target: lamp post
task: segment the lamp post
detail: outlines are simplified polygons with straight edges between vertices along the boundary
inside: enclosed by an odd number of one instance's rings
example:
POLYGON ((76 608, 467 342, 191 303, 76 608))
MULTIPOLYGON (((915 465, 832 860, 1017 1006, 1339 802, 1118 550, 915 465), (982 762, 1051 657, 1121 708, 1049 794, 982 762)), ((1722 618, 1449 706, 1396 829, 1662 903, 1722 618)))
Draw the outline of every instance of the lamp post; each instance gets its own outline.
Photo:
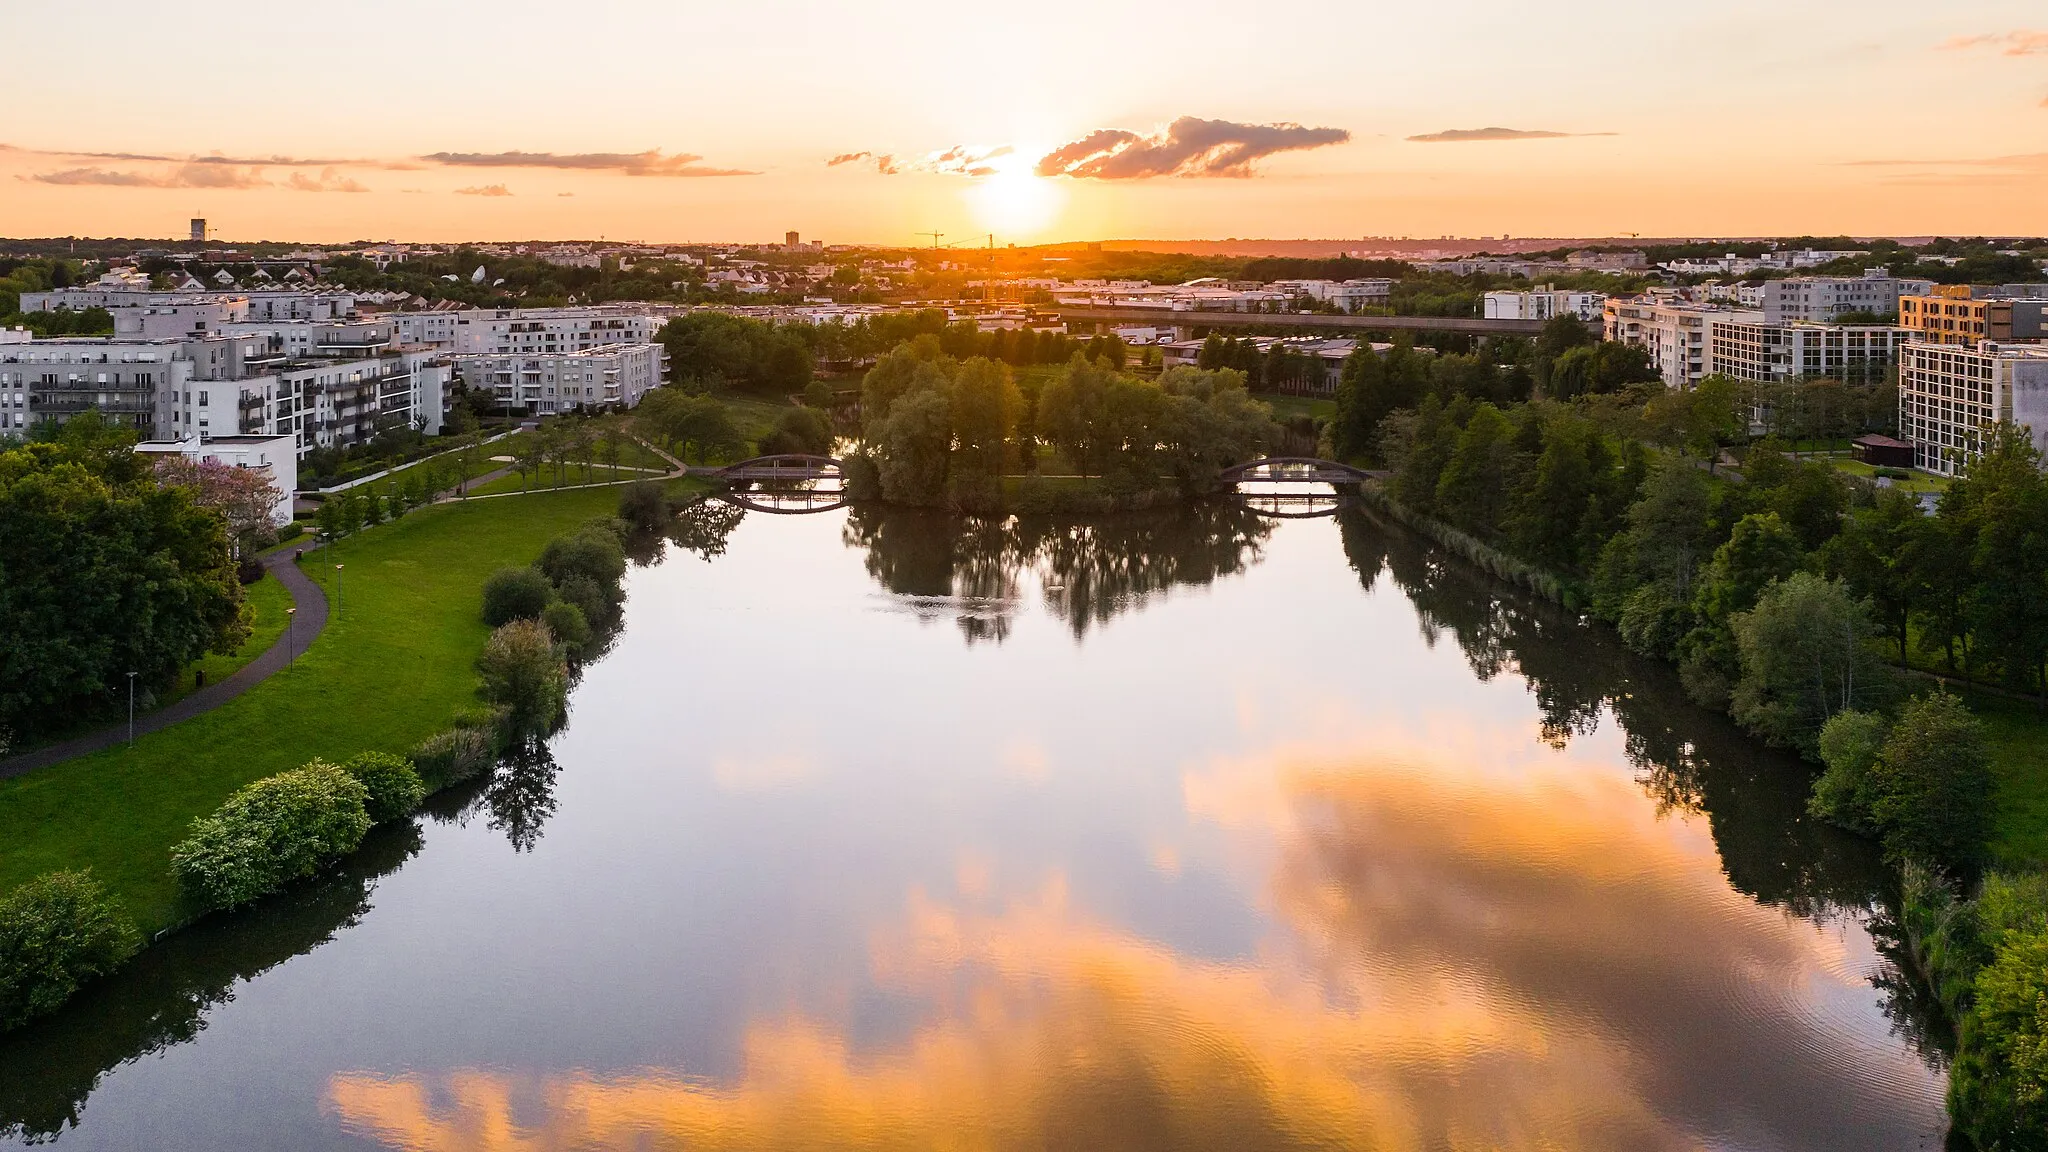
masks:
POLYGON ((288 625, 288 662, 291 668, 295 669, 295 623, 296 607, 287 607, 288 625))
POLYGON ((340 620, 342 613, 342 576, 343 564, 337 562, 334 566, 336 573, 336 621, 340 620))
POLYGON ((129 692, 129 732, 128 743, 131 749, 135 738, 135 724, 134 715, 136 671, 127 672, 129 692))

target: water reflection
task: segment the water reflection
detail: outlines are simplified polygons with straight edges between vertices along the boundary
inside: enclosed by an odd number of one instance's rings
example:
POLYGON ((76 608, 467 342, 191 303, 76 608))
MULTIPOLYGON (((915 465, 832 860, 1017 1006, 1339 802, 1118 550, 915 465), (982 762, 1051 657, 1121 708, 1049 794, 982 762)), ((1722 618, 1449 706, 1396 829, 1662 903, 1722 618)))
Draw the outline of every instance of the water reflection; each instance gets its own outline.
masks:
POLYGON ((44 1143, 78 1124, 85 1102, 109 1071, 199 1037, 210 1009, 232 999, 237 985, 324 944, 368 914, 378 879, 396 871, 419 851, 422 840, 417 826, 407 823, 377 829, 360 849, 318 880, 231 916, 214 916, 145 950, 118 978, 87 989, 59 1014, 0 1038, 0 1138, 44 1143))
POLYGON ((555 785, 560 769, 547 743, 538 740, 520 742, 508 751, 483 790, 481 801, 487 816, 487 827, 504 834, 516 852, 530 852, 539 840, 545 823, 556 811, 555 785))
POLYGON ((1131 513, 1079 519, 1038 516, 982 517, 869 505, 851 509, 841 536, 848 547, 863 549, 868 573, 922 616, 954 619, 969 642, 1006 639, 1027 578, 1035 582, 1046 607, 1080 640, 1090 629, 1182 586, 1204 586, 1255 566, 1273 526, 1234 501, 1213 501, 1166 513, 1131 513))
POLYGON ((1756 906, 1714 883, 1706 838, 1673 837, 1624 780, 1604 785, 1555 762, 1485 763, 1410 749, 1389 760, 1354 750, 1216 765, 1188 782, 1191 809, 1280 850, 1269 896, 1284 928, 1251 963, 1194 958, 1083 912, 1060 874, 1008 899, 985 891, 986 877, 951 901, 913 890, 898 921, 873 937, 868 978, 929 1008, 904 1041, 864 1046, 844 1026, 793 1012, 748 1026, 742 1073, 729 1084, 658 1072, 517 1075, 478 1069, 423 1075, 337 1074, 325 1105, 349 1131, 409 1151, 608 1148, 1369 1148, 1798 1149, 1884 1141, 1925 1114, 1930 1077, 1910 1056, 1832 1025, 1813 1009, 1861 986, 1854 937, 1756 906), (1824 1102, 1865 1098, 1854 1115, 1824 1102))

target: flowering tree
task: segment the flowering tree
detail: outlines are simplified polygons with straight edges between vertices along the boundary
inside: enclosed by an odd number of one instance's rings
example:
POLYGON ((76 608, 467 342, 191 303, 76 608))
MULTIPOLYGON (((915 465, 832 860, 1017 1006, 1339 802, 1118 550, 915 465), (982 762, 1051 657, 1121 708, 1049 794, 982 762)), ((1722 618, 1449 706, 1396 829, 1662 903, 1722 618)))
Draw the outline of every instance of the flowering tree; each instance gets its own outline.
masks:
POLYGON ((231 466, 214 460, 196 461, 181 455, 163 455, 156 461, 157 476, 161 484, 189 488, 197 505, 220 512, 226 520, 229 537, 239 555, 257 548, 274 538, 273 510, 283 496, 266 471, 231 466))

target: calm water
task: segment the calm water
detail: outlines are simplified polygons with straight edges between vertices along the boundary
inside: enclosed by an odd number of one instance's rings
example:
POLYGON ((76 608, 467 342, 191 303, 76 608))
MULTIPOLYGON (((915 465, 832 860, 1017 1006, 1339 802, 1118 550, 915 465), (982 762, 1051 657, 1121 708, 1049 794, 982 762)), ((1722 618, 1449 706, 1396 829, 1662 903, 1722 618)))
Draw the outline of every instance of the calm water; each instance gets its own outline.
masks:
POLYGON ((374 842, 336 877, 175 939, 50 1023, 0 1044, 0 1144, 42 1137, 76 1149, 1263 1148, 1907 1149, 1940 1146, 1942 1076, 1919 1051, 1880 947, 1884 876, 1867 847, 1800 818, 1805 771, 1685 704, 1668 670, 1635 662, 1601 633, 1480 581, 1366 517, 1276 522, 1222 508, 1073 525, 983 524, 907 514, 700 515, 631 577, 625 630, 576 687, 571 724, 548 749, 374 842))

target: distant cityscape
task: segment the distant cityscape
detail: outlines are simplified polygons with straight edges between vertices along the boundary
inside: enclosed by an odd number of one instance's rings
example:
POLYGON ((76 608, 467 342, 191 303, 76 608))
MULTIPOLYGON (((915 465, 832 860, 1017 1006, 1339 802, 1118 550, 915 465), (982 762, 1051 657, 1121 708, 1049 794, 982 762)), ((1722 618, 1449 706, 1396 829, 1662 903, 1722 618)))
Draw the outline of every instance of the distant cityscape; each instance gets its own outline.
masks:
MULTIPOLYGON (((1969 248, 1929 238, 1834 249, 1779 243, 1692 241, 1566 249, 1531 240, 1192 243, 1244 253, 1252 265, 1368 267, 1383 275, 1193 276, 1178 280, 1063 274, 1063 265, 1142 251, 1117 242, 1038 250, 830 246, 789 231, 779 245, 668 245, 571 243, 227 247, 210 240, 207 221, 193 218, 185 247, 94 242, 77 281, 18 293, 18 318, 104 316, 112 331, 39 333, 34 322, 0 328, 0 431, 12 437, 91 408, 122 420, 151 442, 261 445, 266 457, 354 447, 392 426, 439 434, 459 394, 483 394, 501 414, 539 416, 577 410, 629 409, 669 377, 659 329, 678 315, 710 309, 786 324, 829 325, 933 307, 979 328, 1111 334, 1131 348, 1155 348, 1159 365, 1193 364, 1209 331, 1236 333, 1263 355, 1277 346, 1324 365, 1286 390, 1320 398, 1335 394, 1344 363, 1362 344, 1383 353, 1394 345, 1374 329, 1422 323, 1405 289, 1423 282, 1467 289, 1436 321, 1458 321, 1461 331, 1526 336, 1561 316, 1579 321, 1604 340, 1641 349, 1667 388, 1686 390, 1715 375, 1757 385, 1818 378, 1898 387, 1896 438, 1881 437, 1887 460, 1948 477, 1967 464, 1993 422, 2024 424, 2048 450, 2048 283, 2038 242, 1978 242, 1979 255, 2034 276, 2003 283, 1955 283, 1894 271, 1902 266, 1946 273, 1967 265, 1969 248), (491 266, 502 263, 628 278, 664 299, 577 298, 528 306, 519 299, 553 295, 560 286, 510 286, 491 266), (351 269, 388 277, 459 257, 474 270, 410 277, 411 287, 352 287, 351 269)), ((0 242, 26 256, 49 253, 53 242, 0 242)))

